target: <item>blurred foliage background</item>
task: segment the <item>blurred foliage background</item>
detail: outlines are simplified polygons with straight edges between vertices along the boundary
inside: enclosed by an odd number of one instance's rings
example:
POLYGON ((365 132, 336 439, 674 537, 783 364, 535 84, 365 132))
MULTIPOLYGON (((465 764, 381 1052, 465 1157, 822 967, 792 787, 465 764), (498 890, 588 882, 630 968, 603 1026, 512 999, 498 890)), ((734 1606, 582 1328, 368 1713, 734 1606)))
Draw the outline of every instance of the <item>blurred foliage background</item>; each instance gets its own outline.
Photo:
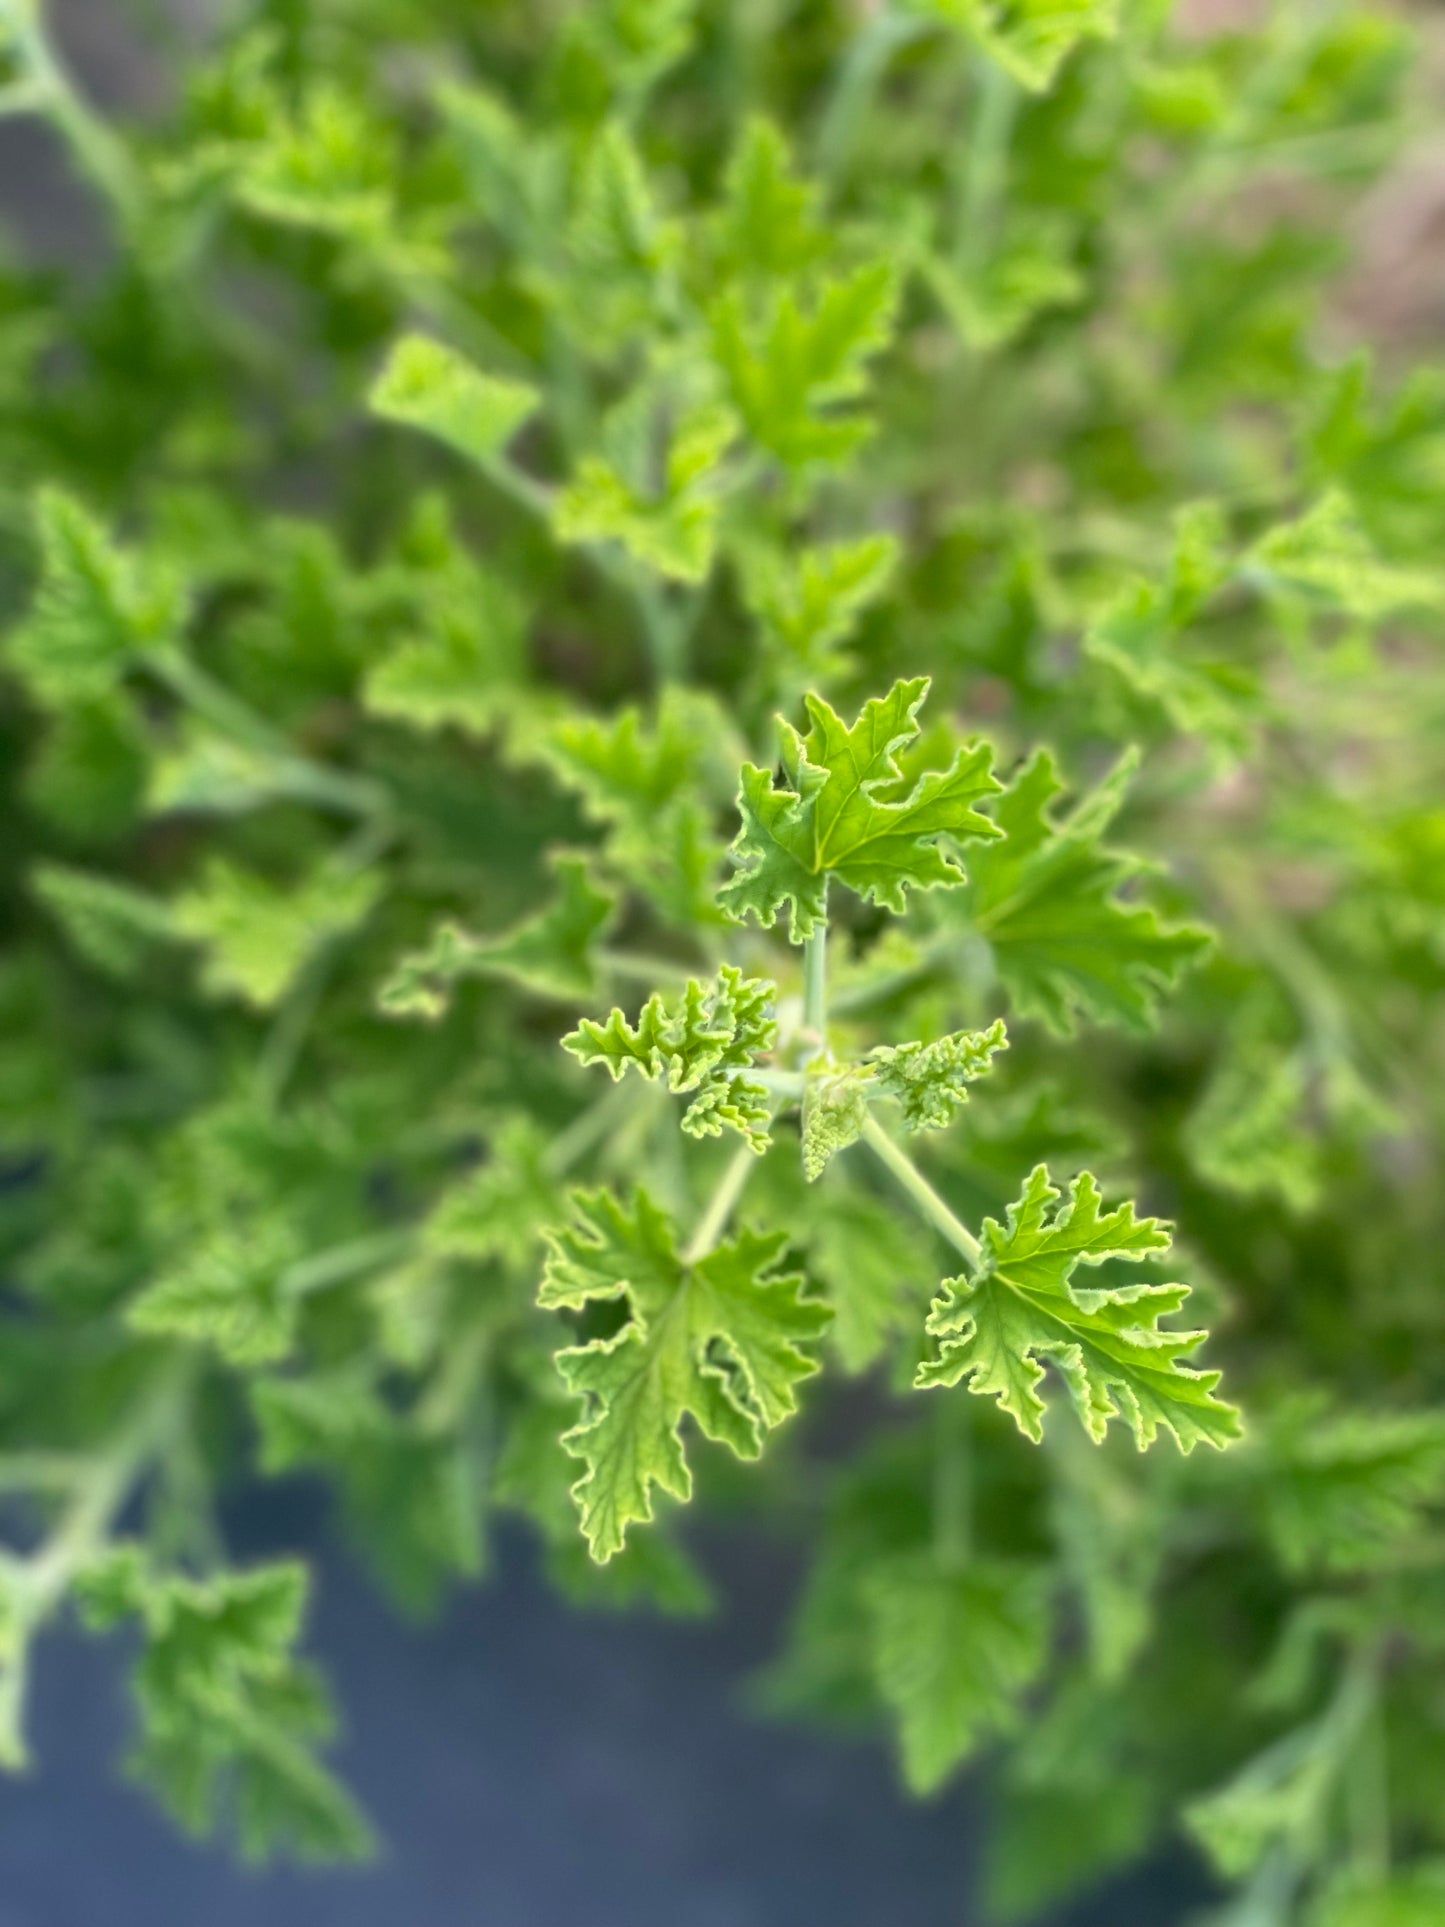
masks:
POLYGON ((812 689, 850 712, 897 676, 934 678, 925 751, 983 732, 1011 783, 1008 859, 887 930, 871 910, 844 913, 835 953, 861 1045, 1009 1018, 1007 1063, 925 1160, 967 1222, 1002 1213, 1040 1159, 1169 1216, 1247 1437, 1223 1455, 1095 1446, 1066 1427, 1035 1451, 983 1402, 906 1390, 945 1261, 852 1152, 815 1188, 780 1142, 748 1191, 834 1314, 822 1382, 756 1468, 696 1450, 703 1503, 808 1550, 792 1636, 759 1688, 772 1713, 897 1734, 920 1788, 988 1750, 990 1910, 1024 1916, 1181 1835, 1209 1858, 1235 1927, 1406 1927, 1445 1920, 1445 1413, 1441 1407, 1445 744, 1440 47, 1429 15, 1301 0, 1166 9, 1152 0, 599 0, 591 6, 258 0, 205 20, 0 0, 0 91, 14 222, 0 271, 0 941, 1 1472, 10 1537, 0 1574, 0 1750, 18 1766, 38 1636, 63 1608, 138 1629, 136 1769, 187 1827, 226 1832, 251 1854, 357 1855, 369 1829, 324 1760, 332 1715, 300 1640, 305 1568, 231 1564, 215 1508, 238 1479, 311 1467, 333 1481, 362 1552, 404 1609, 483 1573, 494 1514, 523 1514, 577 1603, 699 1610, 709 1591, 675 1507, 598 1567, 577 1533, 557 1318, 535 1308, 543 1241, 576 1183, 645 1184, 681 1223, 703 1208, 727 1154, 678 1141, 665 1093, 597 1090, 556 1046, 578 1017, 731 958, 799 992, 788 948, 718 913, 739 766, 812 689), (40 152, 66 160, 40 199, 13 184, 40 152))

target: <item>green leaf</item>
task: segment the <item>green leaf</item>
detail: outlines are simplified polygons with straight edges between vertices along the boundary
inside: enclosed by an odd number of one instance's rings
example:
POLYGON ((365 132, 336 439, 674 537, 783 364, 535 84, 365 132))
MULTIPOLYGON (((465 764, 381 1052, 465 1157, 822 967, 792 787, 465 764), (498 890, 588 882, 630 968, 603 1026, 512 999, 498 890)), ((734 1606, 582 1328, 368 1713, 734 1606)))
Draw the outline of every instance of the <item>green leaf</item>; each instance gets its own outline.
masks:
POLYGON ((1062 788, 1051 757, 1041 750, 1019 771, 994 813, 1003 841, 981 846, 972 858, 968 886, 947 904, 944 912, 987 940, 999 975, 1019 1013, 1040 1018, 1053 1032, 1070 1035, 1080 1018, 1145 1031, 1154 1023, 1160 994, 1201 958, 1211 942, 1207 932, 1196 926, 1166 924, 1147 904, 1120 899, 1123 887, 1148 870, 1148 864, 1107 847, 1101 838, 1122 802, 1134 763, 1129 755, 1060 822, 1050 808, 1062 788))
POLYGON ((532 993, 575 1004, 597 996, 601 978, 596 949, 617 915, 616 896, 596 883, 587 857, 563 853, 553 857, 552 866, 558 885, 556 896, 543 909, 498 935, 476 940, 473 954, 478 970, 510 979, 532 993))
POLYGON ((766 1089, 746 1076, 759 1057, 770 1053, 778 1035, 775 1015, 776 985, 764 980, 746 978, 739 969, 725 964, 711 981, 690 980, 681 996, 670 1000, 656 992, 645 1004, 634 1027, 617 1008, 602 1025, 587 1018, 562 1043, 584 1065, 604 1064, 616 1082, 631 1068, 650 1080, 664 1078, 670 1092, 695 1094, 682 1119, 682 1128, 694 1136, 717 1135, 725 1125, 738 1131, 758 1155, 768 1147, 771 1116, 766 1089))
POLYGON ((236 196, 248 210, 266 220, 373 244, 385 243, 396 222, 394 202, 395 159, 390 127, 339 87, 323 83, 310 89, 294 116, 275 121, 263 139, 244 153, 237 179, 236 196))
POLYGON ((680 1428, 688 1416, 708 1438, 725 1443, 741 1458, 757 1457, 764 1434, 796 1410, 795 1386, 817 1369, 809 1350, 830 1321, 828 1307, 800 1296, 801 1277, 777 1271, 788 1240, 782 1231, 764 1236, 746 1231, 691 1265, 679 1257, 668 1221, 640 1190, 629 1210, 607 1192, 574 1195, 574 1224, 549 1236, 550 1253, 538 1302, 550 1308, 578 1309, 596 1302, 622 1301, 629 1317, 614 1335, 560 1351, 556 1362, 569 1388, 584 1399, 584 1415, 563 1442, 587 1469, 572 1490, 594 1558, 604 1562, 622 1548, 628 1525, 653 1518, 653 1486, 686 1501, 692 1489, 680 1428))
POLYGON ((916 1043, 876 1047, 867 1060, 879 1088, 900 1104, 904 1128, 908 1131, 947 1129, 968 1099, 968 1085, 991 1070, 993 1055, 1009 1046, 1004 1023, 1000 1018, 986 1032, 957 1031, 928 1044, 916 1043))
POLYGON ((459 353, 424 335, 410 334, 397 341, 368 398, 371 411, 385 419, 426 431, 484 468, 498 456, 523 423, 541 405, 539 391, 527 384, 484 374, 459 353))
POLYGON ((856 400, 866 389, 864 366, 891 340, 898 298, 897 274, 891 262, 879 260, 825 283, 811 308, 804 309, 791 287, 775 293, 760 328, 752 325, 741 292, 729 292, 717 303, 712 315, 713 352, 732 401, 756 443, 790 468, 842 463, 870 435, 872 423, 856 411, 838 406, 856 400))
POLYGON ((1064 62, 1082 42, 1091 39, 1111 39, 1119 32, 1120 0, 905 0, 908 9, 965 31, 1016 81, 1031 92, 1043 92, 1052 86, 1064 62))
POLYGON ((551 902, 506 931, 487 937, 469 933, 451 920, 438 925, 426 947, 403 955, 377 992, 377 1007, 390 1016, 438 1019, 448 1008, 454 985, 468 978, 491 975, 506 978, 532 993, 566 1003, 582 1003, 598 995, 602 980, 595 949, 615 919, 617 907, 614 895, 596 884, 588 858, 562 852, 551 860, 559 889, 551 902))
POLYGON ((724 852, 712 821, 735 780, 735 725, 721 705, 705 691, 667 686, 650 721, 633 705, 606 719, 569 714, 550 728, 535 750, 564 784, 583 798, 590 818, 607 826, 606 853, 609 866, 634 888, 642 892, 668 921, 686 930, 718 918, 715 877, 724 852))
POLYGON ((1332 1411, 1322 1399, 1301 1397, 1271 1414, 1240 1468, 1246 1475, 1253 1466, 1252 1484, 1269 1539, 1292 1572, 1360 1573, 1388 1569, 1397 1561, 1410 1558, 1426 1542, 1445 1499, 1445 1414, 1434 1411, 1332 1411))
POLYGON ((460 1258, 479 1263, 494 1260, 521 1274, 534 1264, 543 1229, 557 1212, 557 1184, 546 1163, 551 1140, 531 1119, 520 1115, 505 1120, 493 1131, 484 1163, 442 1195, 422 1229, 425 1248, 442 1256, 460 1258))
POLYGON ((577 202, 568 233, 568 251, 588 278, 607 291, 632 280, 648 287, 663 265, 672 242, 656 208, 644 162, 625 124, 612 119, 599 128, 586 149, 581 168, 577 202))
POLYGON ((663 75, 682 60, 697 35, 697 0, 596 0, 594 4, 566 14, 560 46, 566 97, 579 112, 601 112, 614 102, 634 109, 663 75))
POLYGON ((1354 505, 1343 491, 1333 490, 1298 520, 1272 529, 1253 547, 1246 564, 1269 584, 1369 624, 1409 609, 1438 608, 1445 599, 1445 578, 1435 572, 1397 566, 1381 558, 1363 528, 1354 505))
POLYGON ((764 648, 779 660, 769 666, 791 686, 843 673, 851 665, 844 651, 866 609, 885 591, 894 573, 900 550, 895 537, 877 534, 856 540, 815 545, 794 553, 767 550, 744 552, 744 590, 762 628, 764 648))
POLYGON ((1004 1225, 986 1219, 978 1275, 947 1280, 927 1319, 926 1330, 938 1341, 934 1353, 920 1366, 914 1384, 924 1387, 967 1385, 974 1394, 993 1396, 1029 1438, 1042 1438, 1045 1404, 1039 1393, 1046 1359, 1055 1363, 1081 1421, 1092 1438, 1102 1440, 1111 1419, 1121 1415, 1144 1450, 1163 1426, 1186 1453, 1201 1441, 1220 1447, 1240 1434, 1238 1414, 1213 1394, 1221 1374, 1195 1370, 1181 1362, 1203 1342, 1204 1332, 1162 1332, 1158 1321, 1178 1311, 1190 1293, 1180 1284, 1082 1284, 1075 1279, 1078 1268, 1118 1260, 1136 1262, 1169 1251, 1170 1231, 1157 1219, 1136 1219, 1132 1203, 1101 1214, 1098 1185, 1087 1171, 1073 1181, 1067 1206, 1050 1216, 1049 1206, 1061 1196, 1043 1165, 1037 1166, 1004 1225))
POLYGON ((1133 694, 1159 707, 1179 731, 1200 736, 1231 754, 1240 754, 1250 745, 1249 709, 1256 694, 1252 677, 1234 665, 1195 656, 1182 647, 1185 635, 1209 599, 1231 578, 1233 564, 1224 547, 1225 519, 1215 503, 1199 503, 1180 511, 1175 519, 1175 547, 1169 570, 1161 582, 1140 574, 1119 590, 1089 625, 1082 640, 1085 653, 1114 672, 1133 694))
POLYGON ((91 1625, 104 1629, 132 1616, 140 1620, 146 1642, 134 1681, 143 1734, 130 1759, 134 1775, 151 1785, 182 1825, 197 1835, 211 1835, 227 1822, 235 1826, 246 1858, 261 1861, 283 1851, 304 1859, 356 1859, 370 1852, 370 1831, 358 1808, 316 1757, 333 1730, 328 1703, 312 1671, 294 1656, 309 1584, 305 1567, 289 1562, 222 1574, 204 1583, 154 1572, 135 1548, 121 1548, 93 1566, 81 1582, 91 1625))
POLYGON ((722 275, 771 281, 799 274, 825 254, 829 246, 828 230, 817 218, 817 193, 813 185, 795 173, 786 136, 775 121, 756 113, 746 121, 725 173, 723 204, 713 223, 713 243, 722 275))
POLYGON ((866 1584, 878 1688, 897 1720, 904 1772, 910 1789, 920 1795, 934 1792, 982 1741, 1013 1728, 1021 1717, 1021 1696, 1041 1672, 1048 1656, 1050 1616, 1046 1588, 1038 1568, 1011 1562, 980 1559, 956 1571, 943 1568, 931 1553, 902 1555, 879 1562, 866 1584))
POLYGON ((158 945, 174 939, 168 907, 158 899, 103 875, 52 863, 39 864, 30 877, 33 891, 59 922, 71 944, 86 959, 108 975, 124 979, 134 976, 158 945))
POLYGON ((284 889, 219 857, 211 859, 200 882, 174 899, 170 907, 175 933, 205 947, 202 982, 212 996, 238 998, 258 1009, 269 1009, 279 1001, 306 963, 326 944, 351 933, 365 920, 381 893, 384 881, 377 873, 347 870, 334 861, 322 860, 293 888, 284 889))
POLYGON ((175 578, 116 546, 80 502, 60 488, 41 488, 35 507, 42 571, 28 617, 5 638, 4 660, 40 703, 58 710, 104 698, 127 668, 176 641, 184 617, 184 601, 175 578))
POLYGON ((1202 1097, 1185 1125, 1184 1140, 1195 1168, 1206 1181, 1227 1191, 1250 1196, 1273 1195, 1292 1213, 1312 1212, 1320 1199, 1323 1173, 1319 1141, 1303 1122, 1310 1101, 1310 1074, 1299 1050, 1282 1050, 1254 1025, 1245 1025, 1228 1041, 1202 1097))
POLYGON ((427 731, 453 726, 474 734, 490 734, 511 706, 519 679, 523 623, 519 604, 504 584, 490 571, 468 570, 456 594, 434 601, 426 630, 403 640, 368 671, 363 687, 364 705, 373 712, 427 731))
POLYGON ((559 493, 553 509, 553 528, 561 543, 617 542, 637 561, 667 579, 696 583, 705 580, 712 566, 718 510, 715 488, 716 471, 737 433, 737 420, 729 409, 715 403, 692 408, 679 420, 671 438, 660 491, 644 491, 602 456, 584 455, 566 488, 559 493))
POLYGON ((1088 286, 1074 259, 1079 237, 1071 226, 1052 219, 1015 222, 1001 245, 985 262, 963 268, 930 251, 920 261, 922 273, 963 342, 975 352, 990 353, 1011 343, 1042 313, 1081 302, 1088 286))
POLYGON ((138 1331, 211 1346, 231 1364, 244 1367, 272 1361, 288 1354, 294 1339, 298 1300, 286 1285, 287 1271, 302 1255, 295 1236, 285 1224, 264 1218, 244 1226, 219 1226, 201 1236, 138 1295, 129 1308, 128 1321, 138 1331))
POLYGON ((441 1017, 449 1007, 454 983, 481 971, 478 956, 480 941, 452 921, 438 924, 425 948, 404 954, 376 992, 377 1009, 392 1017, 418 1017, 433 1021, 441 1017))
POLYGON ((729 916, 772 926, 784 905, 790 906, 790 937, 795 944, 806 940, 826 915, 827 879, 833 875, 858 894, 897 912, 904 908, 906 891, 961 884, 965 874, 944 842, 999 835, 998 829, 973 806, 1000 788, 990 772, 991 749, 982 741, 960 746, 948 768, 905 779, 897 758, 920 734, 915 718, 930 686, 928 677, 897 683, 886 698, 869 700, 851 730, 817 695, 805 698, 812 725, 806 738, 783 723, 783 758, 788 784, 777 785, 770 771, 746 764, 738 804, 744 822, 731 851, 739 870, 718 895, 729 916))
POLYGON ((1216 1790, 1188 1804, 1183 1819, 1225 1879, 1240 1880, 1258 1867, 1272 1849, 1283 1846, 1297 1863, 1309 1864, 1321 1854, 1329 1803, 1342 1762, 1337 1735, 1327 1714, 1290 1732, 1247 1762, 1235 1777, 1216 1790))

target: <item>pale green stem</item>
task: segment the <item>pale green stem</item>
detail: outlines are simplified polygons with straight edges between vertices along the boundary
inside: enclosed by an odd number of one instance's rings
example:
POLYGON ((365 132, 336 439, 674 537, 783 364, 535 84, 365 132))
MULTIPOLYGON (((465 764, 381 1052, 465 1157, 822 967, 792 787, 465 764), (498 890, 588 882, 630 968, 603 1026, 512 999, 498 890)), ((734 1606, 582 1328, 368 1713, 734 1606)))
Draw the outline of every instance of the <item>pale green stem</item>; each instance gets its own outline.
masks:
POLYGON ((298 1262, 286 1271, 282 1279, 282 1289, 287 1295, 302 1296, 339 1285, 405 1257, 416 1244, 417 1232, 413 1229, 394 1229, 368 1235, 322 1251, 298 1262))
POLYGON ((1363 1664, 1370 1687, 1368 1704, 1361 1718, 1358 1737, 1349 1754, 1346 1797, 1355 1863, 1373 1882, 1383 1883, 1389 1876, 1392 1859, 1390 1799, 1386 1731, 1380 1696, 1377 1654, 1372 1652, 1363 1664))
POLYGON ((224 734, 276 763, 281 783, 291 796, 355 815, 375 816, 386 812, 390 805, 386 792, 372 781, 327 768, 297 755, 289 743, 247 705, 178 651, 149 657, 146 665, 180 700, 224 734))
POLYGON ((692 974, 686 965, 674 959, 634 952, 603 948, 595 953, 598 964, 609 975, 623 980, 655 985, 659 980, 683 982, 692 974))
POLYGON ((978 1241, 929 1183, 908 1156, 870 1114, 863 1123, 861 1137, 894 1177, 926 1221, 976 1269, 982 1265, 982 1249, 978 1241))
POLYGON ((72 1583, 100 1554, 122 1510, 174 1433, 193 1380, 195 1361, 189 1356, 173 1364, 147 1388, 113 1439, 91 1459, 89 1470, 75 1481, 74 1497, 41 1547, 27 1558, 0 1553, 11 1609, 7 1630, 9 1653, 0 1670, 0 1766, 19 1767, 25 1763, 23 1728, 30 1641, 61 1604, 72 1583))
POLYGON ((48 1489, 67 1491, 83 1483, 91 1462, 82 1454, 37 1451, 8 1454, 0 1460, 0 1491, 36 1491, 48 1489))
POLYGON ((282 1003, 260 1049, 256 1070, 257 1090, 266 1106, 276 1108, 298 1063, 322 999, 336 956, 336 943, 334 939, 309 960, 282 1003))
POLYGON ((932 1504, 935 1554, 940 1565, 947 1571, 958 1571, 969 1563, 972 1537, 972 1450, 971 1415, 967 1399, 946 1397, 938 1401, 935 1414, 935 1443, 932 1504))
POLYGON ((85 100, 48 39, 42 23, 40 0, 0 0, 0 25, 10 25, 12 54, 30 86, 26 105, 50 120, 67 144, 81 170, 113 205, 123 225, 134 229, 145 208, 144 180, 123 142, 85 100))
POLYGON ((803 1022, 805 1029, 812 1033, 819 1049, 826 1047, 827 1017, 827 929, 825 900, 825 913, 804 945, 804 999, 803 1022))
POLYGON ((683 1263, 692 1266, 704 1258, 717 1246, 758 1159, 749 1146, 743 1145, 737 1151, 725 1169, 684 1253, 683 1263))
POLYGON ((846 172, 872 98, 894 54, 910 41, 931 30, 927 16, 891 13, 882 6, 850 44, 838 70, 832 93, 823 114, 817 141, 817 164, 822 175, 836 180, 846 172))
POLYGON ((608 1090, 553 1140, 543 1159, 544 1170, 553 1178, 561 1177, 599 1142, 613 1132, 635 1102, 636 1086, 620 1083, 608 1090))
POLYGON ((972 136, 964 152, 964 165, 961 179, 955 253, 960 262, 977 263, 987 258, 991 250, 1008 175, 1008 152, 1020 95, 1018 84, 994 59, 980 53, 976 65, 977 91, 972 136))

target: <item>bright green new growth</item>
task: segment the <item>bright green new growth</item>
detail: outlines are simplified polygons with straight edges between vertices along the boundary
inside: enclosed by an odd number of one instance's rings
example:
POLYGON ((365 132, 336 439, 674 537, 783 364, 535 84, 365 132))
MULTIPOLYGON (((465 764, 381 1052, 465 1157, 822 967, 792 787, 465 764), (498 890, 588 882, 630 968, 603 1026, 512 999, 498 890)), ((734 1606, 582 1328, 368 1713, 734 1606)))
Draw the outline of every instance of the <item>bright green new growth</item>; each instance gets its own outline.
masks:
POLYGON ((696 1094, 682 1116, 681 1127, 695 1137, 718 1135, 725 1125, 739 1132, 759 1155, 769 1144, 770 1114, 767 1089, 746 1075, 759 1058, 771 1052, 777 1035, 773 983, 748 979, 736 968, 725 964, 709 984, 691 980, 680 998, 668 1000, 656 992, 643 1007, 635 1027, 615 1008, 604 1025, 587 1018, 562 1043, 583 1065, 604 1064, 616 1082, 631 1068, 648 1080, 664 1079, 670 1092, 696 1094))
MULTIPOLYGON (((1127 1204, 1103 1214, 1093 1177, 1079 1176, 1064 1212, 1047 1214, 1059 1194, 1040 1164, 1004 1227, 988 1218, 980 1244, 870 1112, 882 1099, 909 1134, 947 1130, 1008 1041, 1004 1021, 841 1059, 828 1047, 826 963, 829 876, 901 914, 909 886, 962 893, 967 881, 951 850, 959 838, 995 838, 994 873, 1016 881, 1008 913, 1032 917, 1037 943, 1087 1009, 1078 959, 1089 938, 1111 942, 1123 991, 1103 1012, 1144 1017, 1155 983, 1198 953, 1204 933, 1163 931, 1149 909, 1114 902, 1125 861, 1097 848, 1118 799, 1117 777, 1056 831, 1042 813, 1054 780, 1044 759, 1000 800, 995 821, 973 806, 998 790, 985 743, 959 747, 946 771, 906 775, 898 757, 916 740, 926 678, 867 703, 851 730, 815 695, 805 699, 813 725, 806 739, 783 724, 788 790, 755 765, 744 768, 735 874, 718 893, 725 911, 770 925, 786 902, 793 941, 805 943, 803 1000, 790 1024, 779 1019, 775 985, 725 963, 709 983, 693 979, 678 998, 655 992, 633 1024, 616 1008, 603 1023, 585 1017, 563 1048, 619 1081, 631 1070, 694 1097, 681 1123, 694 1136, 732 1125, 758 1155, 771 1148, 776 1113, 798 1106, 804 1180, 819 1181, 837 1154, 865 1140, 930 1225, 970 1262, 970 1275, 947 1280, 925 1323, 936 1349, 918 1368, 915 1384, 991 1394, 1033 1441, 1043 1436, 1045 1360, 1055 1364, 1090 1438, 1102 1441, 1110 1418, 1123 1415, 1142 1450, 1166 1427, 1184 1451, 1238 1436, 1237 1412, 1213 1395, 1220 1376, 1183 1365, 1205 1335, 1158 1328, 1189 1296, 1184 1285, 1077 1283, 1077 1269, 1167 1252, 1169 1232, 1127 1204), (1053 882, 1063 898, 1058 923, 1047 925, 1053 882), (762 1055, 776 1066, 755 1077, 762 1055)), ((747 1456, 761 1448, 759 1428, 736 1433, 734 1403, 716 1401, 740 1359, 752 1396, 759 1394, 761 1330, 740 1322, 739 1303, 718 1297, 745 1257, 755 1276, 777 1260, 787 1236, 713 1249, 748 1174, 736 1165, 725 1174, 694 1240, 694 1263, 679 1259, 669 1224, 641 1192, 630 1211, 605 1191, 575 1203, 584 1229, 554 1233, 540 1302, 572 1311, 599 1299, 625 1297, 632 1317, 617 1335, 557 1354, 567 1385, 587 1396, 584 1419, 566 1441, 590 1468, 574 1491, 595 1557, 616 1552, 629 1522, 651 1518, 651 1484, 684 1499, 692 1489, 677 1428, 685 1415, 747 1456)), ((1000 1621, 998 1654, 919 1686, 903 1655, 906 1594, 884 1594, 888 1638, 883 1690, 902 1712, 909 1777, 927 1787, 952 1763, 975 1724, 999 1724, 1034 1648, 1018 1625, 1000 1621), (924 1714, 914 1693, 954 1709, 924 1714), (930 1721, 965 1739, 941 1741, 930 1721)), ((800 1304, 792 1278, 758 1287, 754 1304, 797 1339, 823 1307, 800 1304)), ((803 1357, 788 1351, 789 1383, 775 1388, 770 1425, 788 1409, 803 1357)), ((920 1595, 929 1614, 963 1611, 952 1583, 920 1595)), ((997 903, 998 882, 971 886, 975 902, 997 903)))
POLYGON ((879 1090, 899 1102, 901 1122, 906 1131, 941 1130, 950 1126, 969 1096, 968 1086, 990 1070, 995 1053, 1008 1047, 1004 1021, 1000 1018, 984 1032, 956 1032, 926 1044, 916 1042, 897 1046, 878 1045, 869 1058, 879 1090))

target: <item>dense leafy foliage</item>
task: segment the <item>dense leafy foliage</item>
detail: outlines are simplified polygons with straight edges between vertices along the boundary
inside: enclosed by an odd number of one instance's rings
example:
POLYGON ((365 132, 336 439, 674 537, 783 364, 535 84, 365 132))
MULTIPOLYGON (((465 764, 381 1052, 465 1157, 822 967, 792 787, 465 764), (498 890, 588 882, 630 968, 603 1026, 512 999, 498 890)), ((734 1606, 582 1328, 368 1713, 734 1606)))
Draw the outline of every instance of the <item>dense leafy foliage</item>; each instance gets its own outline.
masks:
POLYGON ((1357 1927, 1445 1919, 1445 1301, 1441 1288, 1445 1011, 1445 380, 1354 339, 1340 285, 1347 217, 1426 112, 1409 27, 1375 6, 1261 5, 1207 31, 1153 0, 504 4, 247 0, 145 126, 112 125, 67 73, 36 0, 0 0, 0 108, 38 121, 108 215, 105 258, 73 274, 0 261, 1 1217, 0 1754, 27 1757, 26 1681, 65 1602, 139 1630, 135 1769, 190 1828, 231 1830, 245 1852, 359 1853, 367 1827, 324 1763, 332 1715, 301 1657, 305 1570, 227 1565, 214 1509, 229 1481, 306 1467, 329 1477, 378 1576, 408 1606, 483 1568, 494 1518, 521 1514, 578 1602, 695 1610, 705 1596, 686 1499, 723 1479, 804 1550, 809 1567, 768 1705, 895 1733, 907 1783, 925 1793, 991 1749, 990 1907, 1020 1915, 1182 1834, 1210 1860, 1235 1927, 1357 1927), (810 1427, 843 1378, 848 1426, 810 1427))

